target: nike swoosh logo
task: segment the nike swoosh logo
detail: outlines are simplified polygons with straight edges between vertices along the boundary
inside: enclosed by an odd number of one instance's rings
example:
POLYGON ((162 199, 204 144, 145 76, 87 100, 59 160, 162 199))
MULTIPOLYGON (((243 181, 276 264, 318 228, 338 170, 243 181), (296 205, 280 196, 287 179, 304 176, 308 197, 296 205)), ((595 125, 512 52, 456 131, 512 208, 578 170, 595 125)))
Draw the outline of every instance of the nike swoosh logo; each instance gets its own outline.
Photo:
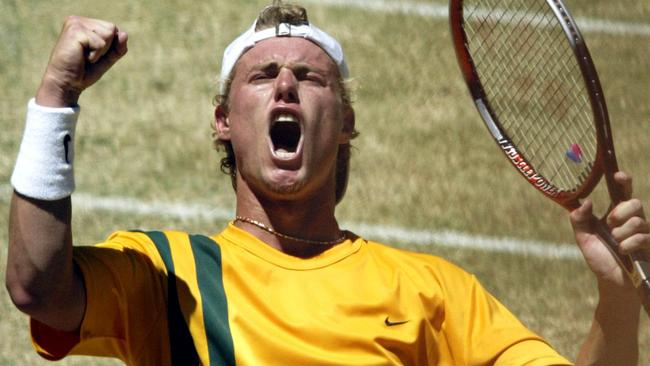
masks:
POLYGON ((385 325, 390 327, 393 326, 401 325, 409 322, 411 320, 399 321, 395 321, 397 322, 390 321, 389 317, 386 317, 385 322, 384 320, 385 325))
POLYGON ((68 165, 70 163, 69 160, 69 144, 71 140, 71 138, 69 134, 66 134, 64 137, 63 141, 65 152, 65 161, 68 165))

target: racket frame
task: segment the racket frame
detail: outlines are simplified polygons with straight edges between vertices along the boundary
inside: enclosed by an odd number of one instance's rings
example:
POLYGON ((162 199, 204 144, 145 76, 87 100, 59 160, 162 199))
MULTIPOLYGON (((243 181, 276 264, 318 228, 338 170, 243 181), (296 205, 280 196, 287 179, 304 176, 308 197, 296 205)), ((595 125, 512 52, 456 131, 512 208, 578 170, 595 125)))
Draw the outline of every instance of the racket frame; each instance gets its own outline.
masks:
MULTIPOLYGON (((575 21, 562 0, 545 0, 554 13, 565 34, 580 68, 582 77, 589 97, 596 132, 597 148, 594 164, 590 173, 581 187, 573 191, 563 190, 555 186, 541 174, 536 171, 534 167, 517 148, 503 128, 498 116, 494 113, 483 87, 468 46, 467 36, 464 29, 463 0, 450 0, 449 13, 452 38, 461 72, 477 109, 489 131, 510 162, 523 177, 538 190, 571 212, 580 206, 580 200, 587 197, 597 185, 604 174, 611 201, 610 210, 625 198, 624 193, 614 179, 614 174, 618 169, 608 113, 604 95, 596 69, 584 40, 575 21)), ((650 317, 650 262, 639 253, 626 256, 619 254, 617 249, 619 245, 606 227, 604 220, 593 217, 598 236, 604 241, 637 290, 646 311, 650 317)))
MULTIPOLYGON (((484 90, 467 45, 467 36, 463 28, 463 0, 450 0, 450 19, 451 31, 458 62, 463 76, 475 104, 489 131, 511 163, 528 182, 548 197, 569 210, 579 207, 579 200, 588 196, 597 185, 606 170, 604 164, 611 171, 618 171, 611 135, 607 110, 601 86, 590 55, 582 37, 573 19, 558 0, 546 0, 557 16, 562 14, 561 20, 562 27, 570 43, 581 70, 584 81, 587 87, 594 118, 596 122, 597 150, 593 168, 583 184, 577 191, 567 191, 555 186, 545 177, 537 171, 504 130, 498 116, 494 113, 489 100, 484 90), (608 155, 603 152, 603 146, 608 146, 608 155)), ((620 199, 622 195, 615 187, 613 176, 608 179, 608 189, 620 199)))

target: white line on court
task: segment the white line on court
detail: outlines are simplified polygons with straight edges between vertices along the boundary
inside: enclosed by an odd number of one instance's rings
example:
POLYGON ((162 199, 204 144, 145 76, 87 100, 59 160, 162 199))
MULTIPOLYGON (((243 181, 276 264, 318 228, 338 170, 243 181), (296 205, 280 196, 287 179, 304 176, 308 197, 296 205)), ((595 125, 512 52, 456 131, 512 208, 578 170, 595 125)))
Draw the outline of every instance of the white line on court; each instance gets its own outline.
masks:
MULTIPOLYGON (((395 226, 376 225, 364 223, 345 222, 341 225, 347 229, 369 239, 387 243, 398 243, 428 246, 437 246, 478 250, 492 252, 506 253, 544 258, 563 259, 576 259, 582 257, 574 245, 549 243, 537 241, 521 240, 515 238, 482 236, 447 230, 439 231, 416 230, 395 226)), ((182 220, 223 221, 231 220, 234 216, 234 212, 230 209, 205 204, 191 203, 144 201, 126 197, 103 197, 85 193, 76 193, 72 195, 74 209, 84 211, 104 211, 142 216, 153 216, 174 218, 182 220)), ((0 201, 8 202, 12 189, 6 185, 0 188, 0 201)))
MULTIPOLYGON (((303 2, 331 6, 352 7, 367 10, 381 12, 410 14, 435 19, 448 19, 448 5, 432 3, 410 2, 379 0, 303 0, 303 2)), ((600 33, 626 35, 650 36, 650 24, 633 22, 612 21, 608 20, 580 17, 575 17, 576 21, 580 27, 581 31, 587 33, 600 33)))

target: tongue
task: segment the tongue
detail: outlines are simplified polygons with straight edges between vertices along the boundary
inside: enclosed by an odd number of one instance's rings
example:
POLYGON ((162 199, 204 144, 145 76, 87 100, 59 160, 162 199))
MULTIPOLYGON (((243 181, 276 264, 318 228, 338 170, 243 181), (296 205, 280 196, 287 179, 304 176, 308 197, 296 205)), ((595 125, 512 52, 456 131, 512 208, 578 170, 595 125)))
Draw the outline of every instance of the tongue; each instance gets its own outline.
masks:
POLYGON ((285 123, 279 122, 273 126, 270 132, 270 136, 276 153, 288 153, 296 151, 300 137, 300 127, 294 123, 285 123))

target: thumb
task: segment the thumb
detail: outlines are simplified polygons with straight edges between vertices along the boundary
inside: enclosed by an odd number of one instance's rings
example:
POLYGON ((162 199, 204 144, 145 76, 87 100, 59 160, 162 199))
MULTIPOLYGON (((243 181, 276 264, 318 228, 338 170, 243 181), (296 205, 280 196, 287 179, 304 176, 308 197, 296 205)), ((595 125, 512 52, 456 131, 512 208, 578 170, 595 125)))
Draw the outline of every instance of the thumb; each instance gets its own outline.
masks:
POLYGON ((582 242, 585 236, 593 234, 595 230, 593 226, 593 204, 590 199, 586 199, 579 207, 570 212, 569 218, 577 239, 578 239, 578 243, 582 242))
POLYGON ((89 86, 98 80, 105 73, 121 58, 126 54, 128 50, 127 46, 128 36, 126 32, 117 30, 110 47, 106 54, 102 55, 97 62, 88 67, 86 78, 87 86, 89 86))

